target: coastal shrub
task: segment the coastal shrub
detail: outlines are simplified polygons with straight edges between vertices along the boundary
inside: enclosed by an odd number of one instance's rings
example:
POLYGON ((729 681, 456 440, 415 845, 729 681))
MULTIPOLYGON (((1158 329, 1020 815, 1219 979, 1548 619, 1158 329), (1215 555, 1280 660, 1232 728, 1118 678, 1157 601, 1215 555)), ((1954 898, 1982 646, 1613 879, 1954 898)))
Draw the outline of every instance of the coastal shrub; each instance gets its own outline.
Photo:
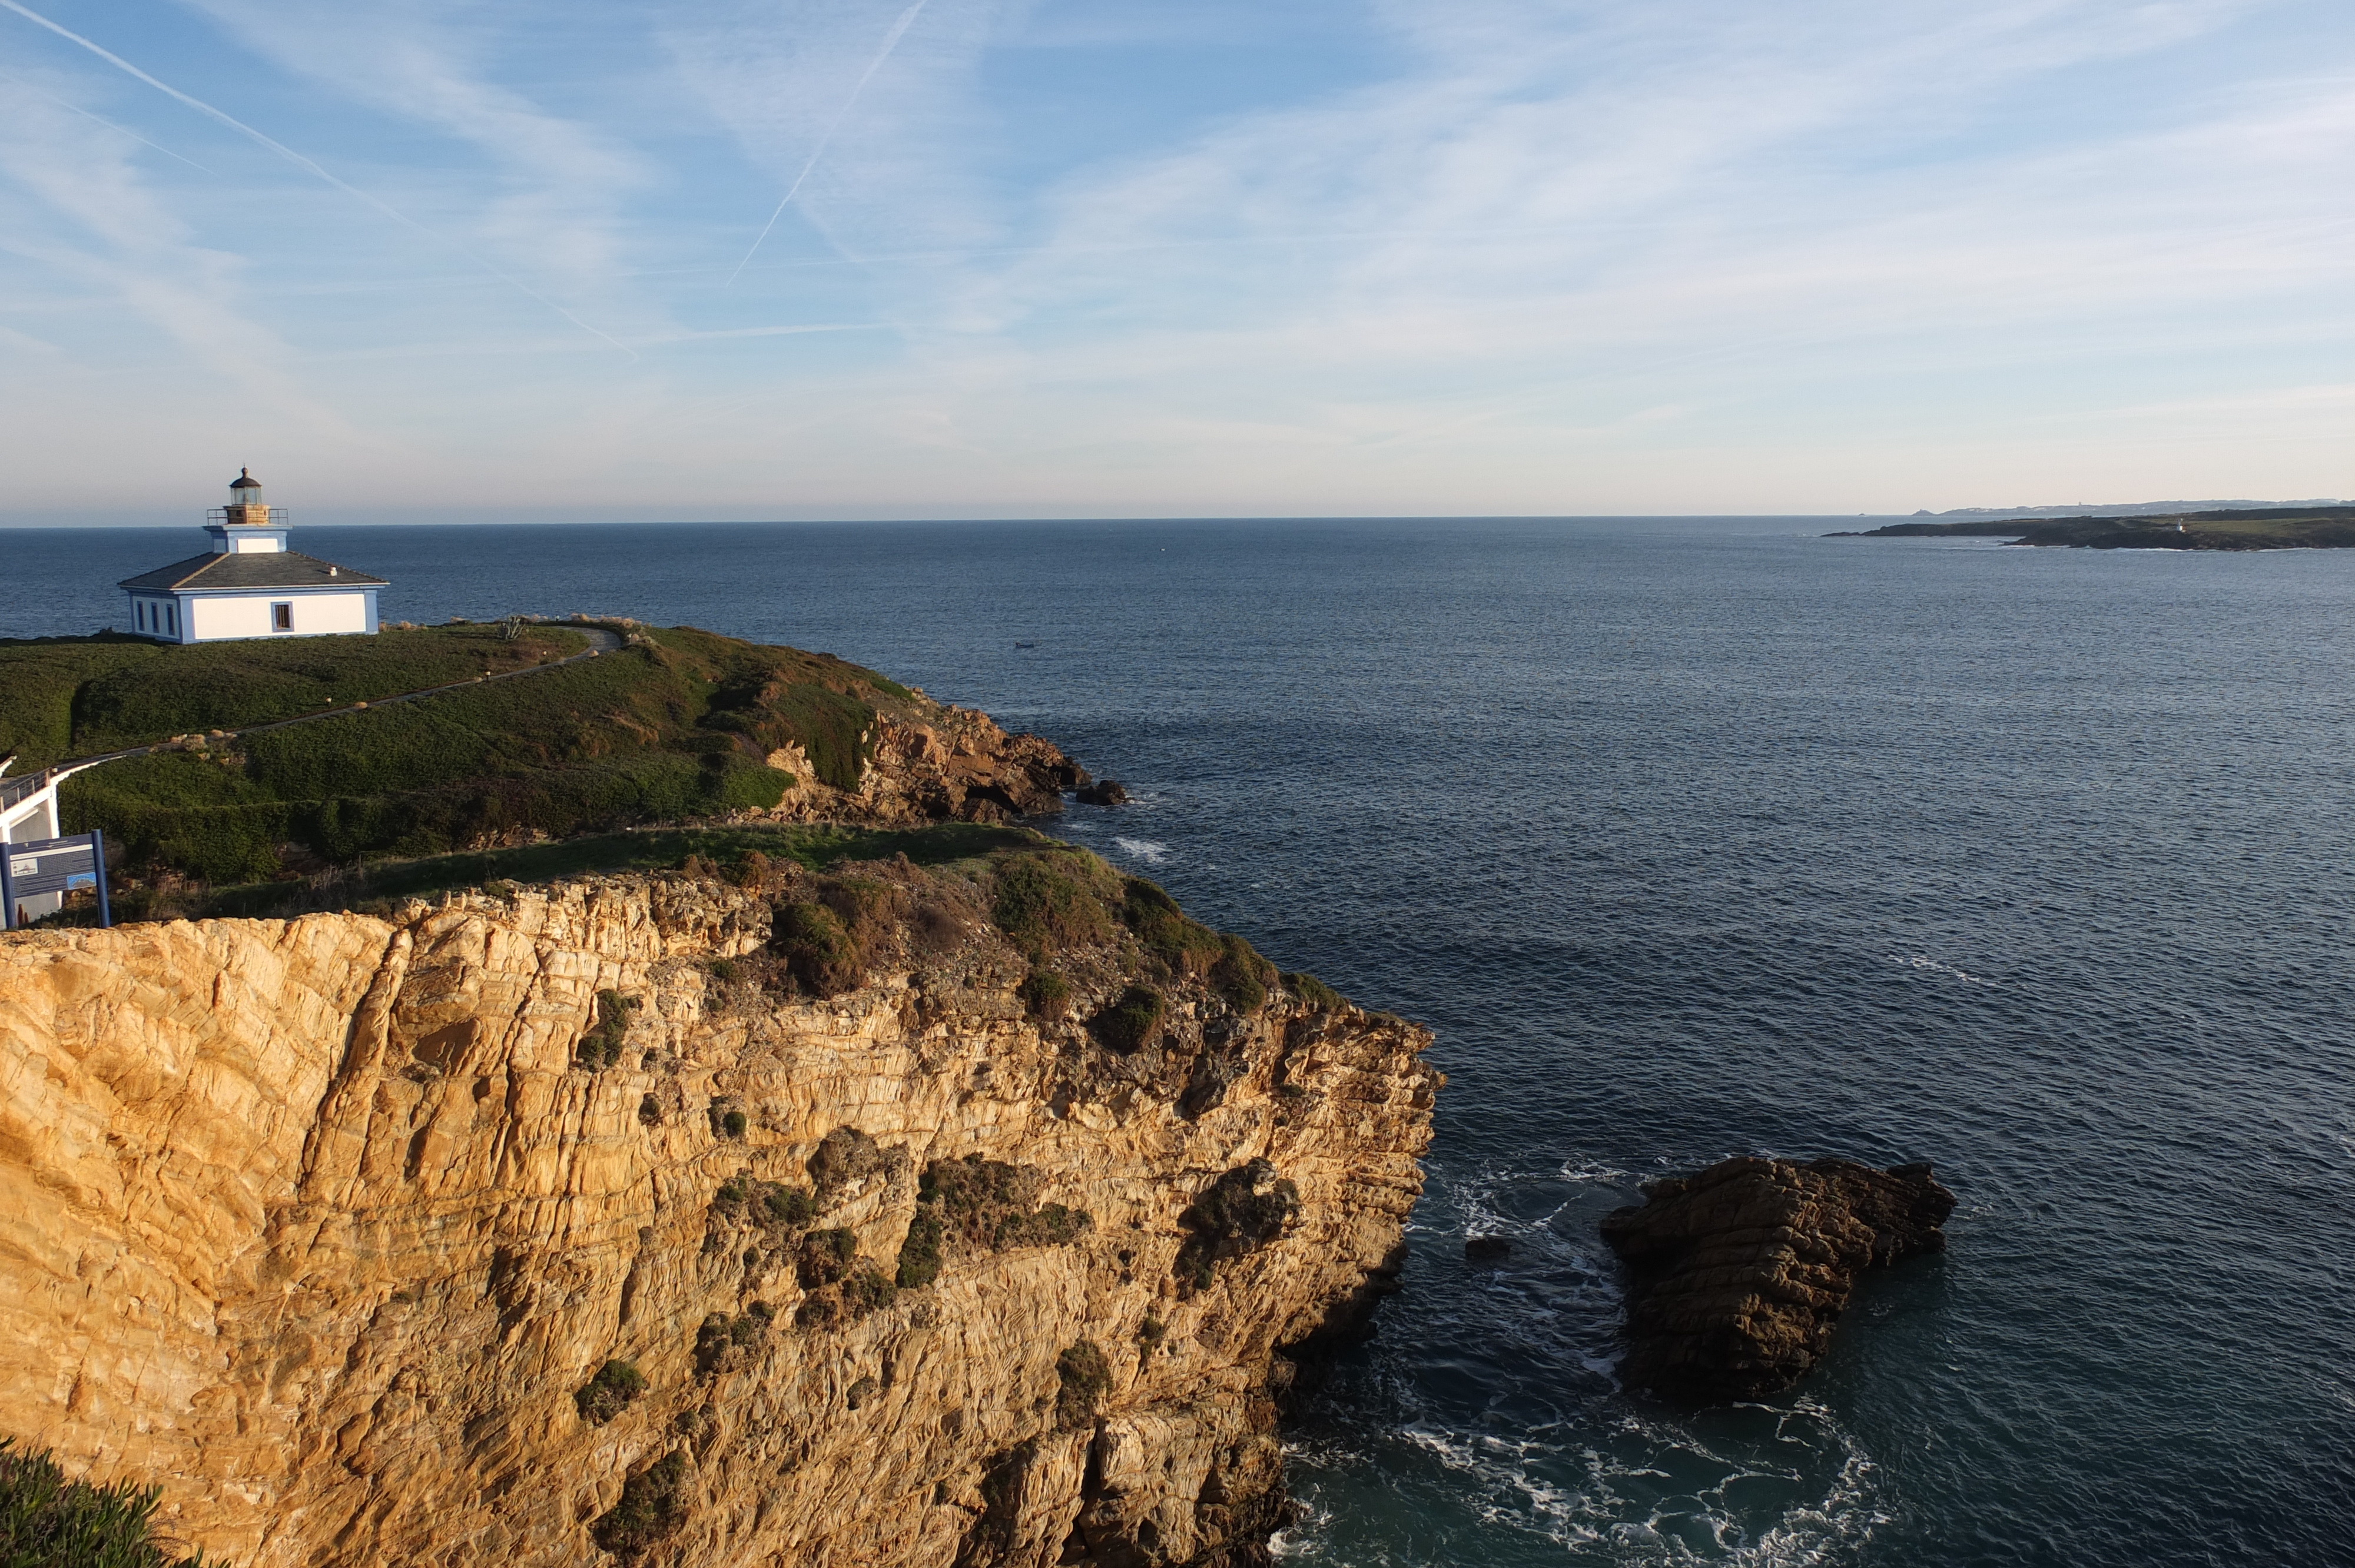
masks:
POLYGON ((859 981, 861 964, 858 946, 838 915, 825 904, 814 902, 793 903, 779 910, 773 921, 773 945, 796 981, 817 997, 831 997, 856 987, 859 981))
POLYGON ((663 1119, 660 1105, 653 1094, 643 1095, 637 1112, 640 1124, 650 1127, 659 1125, 663 1119))
POLYGON ((704 788, 713 808, 719 810, 771 810, 779 804, 795 781, 790 773, 739 758, 731 758, 712 772, 704 788))
POLYGON ((1335 1010, 1344 1005, 1344 1000, 1336 990, 1314 975, 1304 972, 1289 972, 1282 976, 1283 982, 1296 995, 1314 1008, 1321 1010, 1335 1010))
POLYGON ((603 1425, 623 1412, 644 1393, 647 1383, 634 1364, 625 1360, 612 1359, 603 1363, 591 1381, 575 1393, 576 1407, 581 1416, 593 1425, 603 1425))
POLYGON ((855 1234, 845 1228, 832 1228, 811 1233, 805 1237, 796 1257, 797 1277, 805 1289, 814 1290, 839 1283, 850 1276, 858 1254, 855 1234))
POLYGON ((1123 882, 1122 917, 1146 950, 1176 974, 1197 979, 1208 976, 1226 954, 1225 945, 1217 933, 1185 916, 1171 897, 1157 885, 1142 878, 1127 877, 1123 882))
POLYGON ((688 1512, 686 1493, 690 1467, 685 1451, 676 1449, 648 1467, 627 1478, 616 1505, 593 1521, 590 1531, 599 1546, 627 1562, 677 1531, 688 1512))
POLYGON ((183 1559, 154 1540, 153 1517, 161 1497, 160 1487, 140 1487, 126 1481, 100 1485, 69 1479, 47 1449, 20 1447, 14 1438, 0 1438, 0 1564, 7 1568, 206 1568, 202 1553, 183 1559))
POLYGON ((1264 1003, 1268 986, 1277 979, 1275 968, 1257 953, 1242 937, 1218 933, 1186 916, 1166 891, 1146 879, 1131 877, 1123 880, 1122 918, 1146 952, 1175 976, 1209 980, 1214 991, 1239 1012, 1254 1012, 1264 1003))
POLYGON ((976 1154, 926 1165, 919 1178, 918 1210, 900 1255, 899 1283, 905 1288, 919 1288, 936 1278, 952 1244, 976 1251, 1007 1251, 1021 1247, 1070 1245, 1092 1230, 1092 1216, 1083 1209, 1037 1202, 1045 1179, 1035 1168, 988 1160, 976 1154))
POLYGON ((1276 978, 1275 967, 1257 953, 1244 938, 1231 933, 1220 937, 1221 953, 1211 971, 1212 989, 1236 1012, 1248 1014, 1257 1012, 1265 1002, 1269 984, 1276 978))
POLYGON ((110 764, 68 788, 109 819, 69 821, 72 832, 102 825, 133 853, 133 863, 225 883, 276 875, 275 845, 290 842, 337 863, 367 856, 438 854, 474 845, 774 806, 794 781, 765 761, 778 744, 800 744, 826 782, 854 789, 875 745, 881 705, 913 703, 908 689, 838 660, 686 630, 636 636, 630 650, 508 681, 474 683, 473 676, 543 665, 586 646, 578 630, 526 623, 512 640, 504 625, 394 630, 371 638, 164 647, 127 639, 73 639, 38 646, 0 643, 0 752, 19 751, 23 767, 218 728, 230 730, 371 703, 367 710, 238 739, 241 761, 197 760, 204 770, 243 786, 254 800, 172 800, 141 772, 148 758, 110 764), (273 807, 280 824, 180 819, 249 802, 273 807), (387 705, 384 697, 464 682, 417 701, 387 705))
POLYGON ((854 1127, 842 1126, 828 1133, 811 1154, 805 1167, 819 1192, 829 1197, 851 1182, 888 1169, 905 1155, 884 1148, 877 1140, 854 1127))
POLYGON ((1015 944, 1034 954, 1110 941, 1115 929, 1104 906, 1109 870, 1087 852, 1057 849, 1007 855, 990 873, 991 919, 1015 944))
POLYGON ((1081 1340, 1060 1352, 1057 1365, 1059 1385, 1056 1402, 1057 1425, 1060 1430, 1076 1431, 1090 1425, 1112 1383, 1111 1370, 1100 1349, 1092 1340, 1081 1340))
POLYGON ((746 1172, 724 1181, 715 1193, 711 1209, 730 1220, 777 1233, 804 1229, 816 1215, 817 1204, 808 1191, 755 1179, 746 1172))
POLYGON ((698 1327, 693 1357, 698 1376, 709 1376, 729 1362, 736 1351, 747 1350, 760 1343, 773 1324, 773 1308, 756 1299, 740 1315, 709 1314, 698 1327))
POLYGON ((745 1135, 749 1125, 746 1114, 740 1109, 730 1108, 722 1116, 722 1125, 727 1138, 741 1139, 745 1135))
POLYGON ((1018 991, 1029 1016, 1044 1022, 1060 1021, 1070 1015, 1074 989, 1067 979, 1051 971, 1035 970, 1026 979, 1018 991))
POLYGON ((872 1264, 857 1268, 842 1285, 842 1298, 846 1313, 854 1321, 889 1304, 897 1295, 897 1287, 893 1280, 872 1264))
POLYGON ((1278 1176, 1268 1160, 1255 1159, 1220 1176, 1178 1217, 1188 1236, 1178 1254, 1173 1270, 1186 1294, 1209 1287, 1219 1262, 1245 1255, 1274 1240, 1300 1210, 1297 1185, 1278 1176))
POLYGON ((1133 1053, 1149 1043, 1158 1029, 1166 1010, 1166 1000, 1157 990, 1140 984, 1133 985, 1092 1021, 1092 1026, 1098 1039, 1111 1049, 1124 1053, 1133 1053))
POLYGON ((575 1055, 578 1065, 594 1072, 614 1065, 621 1057, 631 1015, 642 1003, 613 990, 602 990, 595 996, 596 1022, 583 1035, 575 1055))
POLYGON ((722 983, 733 983, 741 978, 741 968, 734 959, 724 958, 710 959, 706 966, 706 971, 710 978, 722 983))
POLYGON ((943 1243, 946 1226, 937 1213, 921 1207, 912 1219, 898 1257, 895 1276, 898 1286, 904 1289, 921 1288, 935 1281, 943 1264, 943 1243))

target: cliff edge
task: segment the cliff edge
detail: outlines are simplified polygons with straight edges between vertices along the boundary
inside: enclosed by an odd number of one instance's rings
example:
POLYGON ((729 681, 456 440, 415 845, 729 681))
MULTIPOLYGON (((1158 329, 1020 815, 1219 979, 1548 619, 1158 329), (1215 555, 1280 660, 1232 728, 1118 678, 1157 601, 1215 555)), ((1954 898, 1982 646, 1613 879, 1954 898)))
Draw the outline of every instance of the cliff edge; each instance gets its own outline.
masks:
POLYGON ((1425 1031, 1355 1007, 1183 916, 1159 890, 1065 846, 1032 846, 925 871, 901 860, 813 872, 754 856, 724 873, 598 877, 357 914, 31 932, 0 938, 0 1365, 7 1429, 92 1477, 160 1481, 166 1533, 242 1564, 1100 1564, 1258 1563, 1286 1510, 1275 1409, 1299 1357, 1358 1323, 1394 1274, 1440 1076, 1420 1060, 1425 1031))

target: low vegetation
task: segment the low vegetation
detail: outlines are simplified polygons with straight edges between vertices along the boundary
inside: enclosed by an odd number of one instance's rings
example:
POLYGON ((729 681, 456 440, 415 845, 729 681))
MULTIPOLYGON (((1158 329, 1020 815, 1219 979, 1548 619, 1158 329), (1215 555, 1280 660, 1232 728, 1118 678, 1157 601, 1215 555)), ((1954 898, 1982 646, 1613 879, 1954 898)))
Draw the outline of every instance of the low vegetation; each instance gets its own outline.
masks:
POLYGON ((603 1425, 621 1414, 645 1392, 647 1383, 635 1365, 626 1360, 608 1360, 589 1383, 575 1393, 577 1412, 592 1425, 603 1425))
POLYGON ((628 1478, 615 1506, 591 1522, 591 1533, 599 1545, 624 1561, 632 1560, 675 1532, 685 1520, 689 1508, 686 1494, 692 1469, 685 1451, 674 1451, 628 1478))
POLYGON ((792 824, 629 831, 499 850, 455 853, 414 860, 388 860, 325 873, 308 880, 272 882, 211 889, 184 886, 160 891, 118 891, 114 902, 118 919, 170 914, 193 917, 282 917, 324 909, 359 909, 389 914, 395 900, 464 887, 536 883, 586 874, 677 870, 698 863, 729 875, 771 862, 788 862, 818 871, 849 862, 889 860, 904 854, 915 865, 941 864, 1044 843, 1045 836, 1028 828, 957 822, 905 830, 867 830, 826 824, 792 824))
POLYGON ((1150 1043, 1158 1030, 1167 1003, 1160 991, 1139 983, 1131 986, 1093 1019, 1092 1026, 1098 1039, 1110 1049, 1131 1054, 1150 1043))
POLYGON ((591 1071, 612 1066, 619 1062, 629 1026, 630 1014, 640 1007, 640 1001, 611 989, 598 991, 595 1000, 597 1019, 593 1026, 584 1034, 577 1052, 578 1065, 591 1071))
POLYGON ((1180 1214, 1180 1224, 1189 1233, 1175 1261, 1174 1272, 1184 1293, 1208 1288, 1220 1262, 1247 1255, 1275 1240, 1301 1208, 1296 1184, 1277 1175, 1272 1164, 1264 1159, 1255 1159, 1221 1175, 1180 1214))
POLYGON ((1092 1341, 1082 1340, 1061 1351, 1058 1360, 1059 1386, 1056 1403, 1057 1425, 1064 1431, 1078 1431, 1089 1427, 1112 1385, 1111 1370, 1101 1350, 1092 1341))
POLYGON ((923 1169, 919 1180, 919 1206, 897 1261, 896 1280, 901 1288, 919 1288, 935 1280, 952 1250, 1002 1252, 1023 1247, 1070 1245, 1092 1229, 1093 1218, 1087 1211, 1038 1200, 1045 1180, 1037 1169, 967 1156, 961 1160, 932 1162, 923 1169))
POLYGON ((556 661, 585 648, 580 630, 527 622, 514 639, 491 625, 390 630, 375 637, 164 646, 111 637, 0 644, 0 754, 18 753, 16 769, 192 736, 178 747, 78 774, 61 791, 70 832, 102 827, 125 853, 128 882, 172 875, 215 885, 262 881, 312 865, 446 853, 488 840, 570 836, 634 822, 677 821, 775 804, 794 780, 766 758, 794 747, 821 782, 854 789, 872 753, 879 713, 912 714, 918 700, 898 683, 827 656, 749 643, 686 628, 638 630, 624 649, 525 680, 481 682, 412 703, 381 705, 388 696, 556 661), (316 723, 258 731, 253 727, 362 703, 380 705, 316 723))
POLYGON ((708 1316, 698 1327, 694 1351, 694 1361, 698 1377, 709 1377, 723 1370, 766 1338, 773 1323, 774 1312, 765 1302, 754 1301, 741 1314, 714 1313, 708 1316))
POLYGON ((21 1447, 12 1439, 0 1438, 0 1568, 207 1568, 202 1553, 184 1557, 155 1540, 152 1520, 161 1496, 160 1489, 123 1482, 101 1485, 69 1479, 47 1450, 21 1447))

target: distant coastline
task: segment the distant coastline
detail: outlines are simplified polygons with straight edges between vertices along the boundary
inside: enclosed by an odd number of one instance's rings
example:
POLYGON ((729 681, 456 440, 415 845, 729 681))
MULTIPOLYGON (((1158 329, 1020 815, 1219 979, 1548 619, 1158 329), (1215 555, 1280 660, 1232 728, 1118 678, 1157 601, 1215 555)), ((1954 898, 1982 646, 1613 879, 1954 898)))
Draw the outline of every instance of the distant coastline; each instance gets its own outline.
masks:
POLYGON ((1998 537, 2016 545, 2105 549, 2126 548, 2227 551, 2355 547, 2355 505, 2336 504, 2271 506, 2229 506, 2161 514, 1998 518, 1981 515, 1953 523, 1902 523, 1866 531, 1838 531, 1826 537, 1902 538, 1952 536, 1998 537))
POLYGON ((2278 500, 2216 499, 2107 503, 2077 503, 1999 507, 1960 507, 1936 512, 1923 508, 1911 515, 1924 519, 2019 519, 2051 520, 2065 517, 2179 517, 2196 513, 2324 508, 2355 504, 2342 498, 2316 497, 2278 500))

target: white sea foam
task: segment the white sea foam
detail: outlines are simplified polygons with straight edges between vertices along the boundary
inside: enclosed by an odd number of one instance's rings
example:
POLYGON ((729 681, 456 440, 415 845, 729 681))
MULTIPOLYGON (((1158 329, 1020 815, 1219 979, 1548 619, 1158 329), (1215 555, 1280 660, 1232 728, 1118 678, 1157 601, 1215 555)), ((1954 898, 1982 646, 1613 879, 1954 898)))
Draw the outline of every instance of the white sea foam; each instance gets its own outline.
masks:
POLYGON ((1168 860, 1171 853, 1166 845, 1156 842, 1115 835, 1113 842, 1124 854, 1149 864, 1158 865, 1168 860))
POLYGON ((1890 961, 1895 964, 1923 971, 1945 975, 1968 983, 1978 984, 1995 984, 1986 978, 1970 974, 1956 967, 1934 960, 1925 956, 1900 957, 1891 955, 1890 961))

